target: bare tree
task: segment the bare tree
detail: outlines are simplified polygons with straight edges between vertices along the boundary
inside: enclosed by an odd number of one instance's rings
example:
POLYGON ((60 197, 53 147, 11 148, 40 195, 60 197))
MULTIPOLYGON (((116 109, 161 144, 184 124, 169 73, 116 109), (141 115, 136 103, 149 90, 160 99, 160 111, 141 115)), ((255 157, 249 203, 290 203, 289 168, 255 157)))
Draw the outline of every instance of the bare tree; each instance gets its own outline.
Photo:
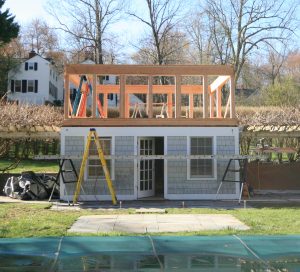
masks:
POLYGON ((54 16, 60 25, 58 29, 62 30, 73 38, 73 42, 78 46, 77 51, 79 52, 87 50, 94 52, 94 59, 96 63, 103 64, 104 62, 104 50, 111 38, 109 34, 110 27, 117 21, 119 20, 122 13, 122 1, 116 0, 57 0, 53 1, 49 1, 49 13, 54 16), (56 8, 60 5, 60 9, 56 8))
POLYGON ((243 66, 254 50, 266 45, 272 46, 274 43, 283 41, 293 34, 294 26, 293 26, 296 7, 297 3, 287 3, 283 0, 206 0, 205 12, 207 13, 209 21, 210 31, 211 31, 214 45, 218 53, 219 63, 231 63, 234 67, 237 81, 242 71, 243 66))
POLYGON ((160 65, 167 64, 171 58, 174 62, 174 54, 178 53, 187 43, 179 42, 185 40, 185 36, 183 32, 178 31, 178 27, 180 19, 179 16, 182 6, 180 1, 170 0, 143 0, 147 7, 147 16, 143 16, 139 15, 135 12, 129 12, 129 14, 147 26, 151 29, 151 34, 141 41, 143 47, 138 47, 141 54, 151 63, 160 65))
POLYGON ((23 29, 22 30, 22 41, 28 51, 33 50, 37 53, 43 56, 45 56, 47 51, 48 52, 49 52, 57 50, 58 46, 58 39, 57 35, 53 29, 51 29, 49 25, 44 21, 40 19, 34 19, 23 29))
POLYGON ((193 63, 202 64, 207 64, 214 63, 214 55, 212 49, 212 36, 210 32, 207 24, 205 21, 205 14, 202 12, 198 12, 191 21, 187 24, 186 28, 186 32, 188 33, 190 41, 190 53, 193 63))

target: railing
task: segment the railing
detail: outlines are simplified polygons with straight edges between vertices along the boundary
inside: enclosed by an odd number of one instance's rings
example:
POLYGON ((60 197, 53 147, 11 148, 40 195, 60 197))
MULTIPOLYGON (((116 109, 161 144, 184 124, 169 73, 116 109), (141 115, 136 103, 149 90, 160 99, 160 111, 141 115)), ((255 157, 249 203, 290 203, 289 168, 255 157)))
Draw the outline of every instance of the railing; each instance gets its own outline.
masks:
POLYGON ((80 65, 70 65, 66 67, 65 78, 65 119, 73 119, 90 118, 95 119, 118 118, 179 119, 183 118, 192 119, 204 119, 211 118, 222 119, 226 118, 235 119, 234 74, 232 66, 214 66, 210 65, 198 66, 194 65, 190 66, 152 66, 130 65, 94 65, 82 64, 80 65), (103 79, 111 76, 114 80, 107 85, 103 79), (72 99, 70 95, 70 89, 76 89, 76 94, 72 99), (108 97, 116 98, 116 104, 112 106, 108 97))

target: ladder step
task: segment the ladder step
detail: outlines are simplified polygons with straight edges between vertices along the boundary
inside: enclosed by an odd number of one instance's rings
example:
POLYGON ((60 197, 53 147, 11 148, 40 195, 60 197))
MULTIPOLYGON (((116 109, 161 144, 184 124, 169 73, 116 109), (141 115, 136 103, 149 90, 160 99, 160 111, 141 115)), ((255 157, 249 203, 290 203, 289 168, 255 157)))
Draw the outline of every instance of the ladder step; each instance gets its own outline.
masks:
POLYGON ((75 172, 72 170, 63 170, 60 172, 65 173, 75 172))

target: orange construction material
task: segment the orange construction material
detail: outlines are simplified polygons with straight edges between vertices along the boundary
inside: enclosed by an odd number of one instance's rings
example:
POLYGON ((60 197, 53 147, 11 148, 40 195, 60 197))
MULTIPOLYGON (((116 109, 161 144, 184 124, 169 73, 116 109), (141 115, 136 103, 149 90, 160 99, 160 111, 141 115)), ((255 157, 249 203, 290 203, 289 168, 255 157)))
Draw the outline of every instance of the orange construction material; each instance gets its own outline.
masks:
POLYGON ((103 118, 105 117, 102 105, 100 100, 98 96, 97 97, 97 106, 99 113, 100 116, 98 117, 103 118))
POLYGON ((87 98, 89 94, 89 85, 87 82, 85 91, 82 92, 82 94, 80 102, 76 116, 79 117, 86 117, 86 108, 87 98))

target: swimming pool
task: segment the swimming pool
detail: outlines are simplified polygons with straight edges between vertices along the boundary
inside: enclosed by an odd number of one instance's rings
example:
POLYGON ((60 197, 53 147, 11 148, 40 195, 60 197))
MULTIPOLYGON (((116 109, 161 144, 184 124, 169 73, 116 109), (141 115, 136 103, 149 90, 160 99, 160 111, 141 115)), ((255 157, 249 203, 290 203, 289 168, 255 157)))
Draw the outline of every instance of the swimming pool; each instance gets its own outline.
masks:
POLYGON ((0 239, 0 271, 85 271, 218 271, 300 271, 300 236, 169 236, 122 236, 120 237, 66 237, 44 238, 4 239, 0 239))

